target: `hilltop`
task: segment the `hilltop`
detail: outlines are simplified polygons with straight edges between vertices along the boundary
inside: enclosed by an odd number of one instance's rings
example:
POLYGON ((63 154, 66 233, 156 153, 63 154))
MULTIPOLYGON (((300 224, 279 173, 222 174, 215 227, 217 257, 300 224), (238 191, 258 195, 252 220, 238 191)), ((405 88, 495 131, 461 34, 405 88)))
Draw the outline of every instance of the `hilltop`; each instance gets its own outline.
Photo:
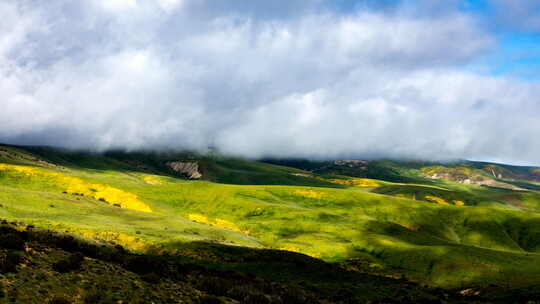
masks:
MULTIPOLYGON (((295 160, 267 160, 259 161, 183 152, 126 152, 114 151, 103 153, 79 152, 43 147, 19 147, 3 145, 0 149, 0 218, 45 230, 68 234, 83 241, 119 245, 134 254, 193 259, 200 265, 225 271, 233 270, 244 275, 252 275, 302 290, 316 298, 324 294, 325 302, 345 302, 330 292, 335 286, 350 282, 348 299, 390 301, 400 295, 390 293, 391 289, 407 283, 402 300, 407 297, 458 301, 462 295, 477 297, 466 300, 488 301, 521 295, 528 299, 537 299, 533 287, 540 284, 540 172, 538 168, 465 161, 451 163, 411 162, 388 160, 345 160, 323 161, 295 160), (301 274, 280 271, 274 265, 283 257, 292 264, 327 265, 310 267, 301 274), (333 275, 309 278, 317 267, 329 267, 333 275), (254 256, 265 261, 263 265, 250 263, 254 256)), ((193 293, 201 291, 194 285, 193 293)))

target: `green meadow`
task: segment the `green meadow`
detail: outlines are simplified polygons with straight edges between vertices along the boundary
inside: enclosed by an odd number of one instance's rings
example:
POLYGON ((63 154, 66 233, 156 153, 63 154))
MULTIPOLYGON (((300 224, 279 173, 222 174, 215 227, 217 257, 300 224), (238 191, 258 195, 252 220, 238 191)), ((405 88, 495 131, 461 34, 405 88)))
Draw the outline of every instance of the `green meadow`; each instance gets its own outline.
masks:
MULTIPOLYGON (((540 283, 540 213, 540 194, 534 191, 519 191, 462 184, 446 180, 436 180, 423 184, 421 177, 414 183, 407 183, 365 179, 357 186, 332 183, 330 178, 347 180, 353 177, 320 175, 301 170, 242 160, 205 158, 201 162, 211 180, 189 181, 148 163, 145 171, 129 165, 123 160, 97 156, 87 157, 62 154, 29 152, 11 147, 4 147, 0 160, 0 218, 77 235, 83 238, 118 243, 136 252, 181 252, 193 242, 202 241, 237 246, 278 249, 298 252, 352 269, 360 262, 369 268, 360 270, 398 277, 402 275, 425 284, 449 288, 495 284, 503 286, 522 287, 540 283), (241 174, 249 174, 256 185, 249 185, 250 178, 241 174)), ((409 172, 420 172, 409 168, 409 172)))

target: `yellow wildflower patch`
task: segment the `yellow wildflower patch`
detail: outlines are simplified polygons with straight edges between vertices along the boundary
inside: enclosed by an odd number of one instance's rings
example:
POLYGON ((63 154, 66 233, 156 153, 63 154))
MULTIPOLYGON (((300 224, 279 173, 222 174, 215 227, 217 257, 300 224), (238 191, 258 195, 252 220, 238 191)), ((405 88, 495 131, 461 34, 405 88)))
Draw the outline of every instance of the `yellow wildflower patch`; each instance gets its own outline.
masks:
POLYGON ((38 170, 31 167, 20 166, 14 165, 0 164, 0 171, 8 171, 20 173, 26 176, 32 176, 36 175, 36 171, 38 170))
POLYGON ((424 174, 428 175, 439 174, 439 173, 444 174, 449 174, 453 175, 462 174, 469 176, 473 174, 473 171, 468 167, 464 166, 456 167, 457 168, 438 166, 431 166, 429 167, 424 167, 420 169, 424 174))
POLYGON ((440 171, 444 169, 444 167, 440 166, 431 166, 429 167, 424 167, 420 169, 423 173, 428 175, 432 175, 439 172, 440 171))
POLYGON ((143 180, 148 184, 155 185, 159 185, 163 184, 159 179, 153 176, 149 175, 145 176, 144 175, 143 180))
POLYGON ((459 200, 454 200, 453 202, 455 206, 464 206, 465 204, 463 201, 459 200))
POLYGON ((68 226, 63 223, 55 222, 48 222, 44 225, 49 229, 58 231, 67 232, 78 236, 85 239, 108 242, 121 245, 126 248, 133 250, 144 250, 148 248, 147 243, 140 239, 136 237, 123 233, 119 232, 99 231, 83 228, 78 227, 68 226))
POLYGON ((324 195, 324 193, 312 190, 296 190, 294 193, 297 195, 306 197, 310 198, 319 199, 323 197, 324 195))
POLYGON ((330 179, 329 182, 333 183, 338 184, 355 187, 373 188, 381 186, 380 185, 380 184, 373 180, 369 179, 351 179, 347 180, 343 179, 330 179))
POLYGON ((67 189, 67 193, 78 193, 95 198, 95 199, 102 200, 112 205, 117 204, 123 208, 145 212, 152 212, 149 206, 139 200, 137 196, 131 193, 111 187, 98 184, 89 184, 77 179, 71 179, 67 189))
POLYGON ((248 231, 245 231, 240 228, 235 224, 231 222, 225 220, 219 219, 211 219, 206 216, 198 214, 189 214, 188 217, 191 221, 216 227, 234 231, 244 233, 248 233, 248 231))
POLYGON ((108 186, 88 183, 78 178, 61 173, 39 168, 4 164, 0 164, 0 171, 7 172, 13 172, 21 174, 27 178, 35 178, 50 181, 71 194, 80 194, 104 201, 112 205, 119 205, 123 208, 145 212, 152 212, 149 206, 139 200, 137 196, 131 193, 108 186))
POLYGON ((80 230, 75 232, 85 238, 99 240, 113 243, 121 245, 129 249, 134 250, 143 250, 148 246, 138 238, 123 233, 115 232, 103 232, 88 230, 80 230))
POLYGON ((427 195, 429 196, 425 196, 425 200, 426 199, 430 201, 434 202, 441 205, 448 205, 450 204, 443 199, 438 197, 427 195))

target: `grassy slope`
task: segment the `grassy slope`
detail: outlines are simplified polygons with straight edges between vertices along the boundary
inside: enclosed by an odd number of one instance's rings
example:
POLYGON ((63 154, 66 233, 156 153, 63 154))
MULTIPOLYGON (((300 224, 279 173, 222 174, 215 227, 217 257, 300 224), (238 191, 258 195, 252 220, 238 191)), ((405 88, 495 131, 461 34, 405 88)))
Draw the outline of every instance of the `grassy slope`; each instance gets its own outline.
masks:
POLYGON ((219 183, 246 185, 292 185, 305 186, 328 187, 338 188, 340 186, 323 180, 310 177, 302 176, 308 174, 308 172, 292 168, 269 164, 238 159, 224 158, 206 158, 199 161, 203 175, 203 179, 219 183))
MULTIPOLYGON (((361 188, 336 189, 319 187, 281 186, 250 186, 217 184, 205 181, 187 181, 170 177, 149 175, 112 166, 113 170, 85 169, 80 165, 53 167, 22 156, 18 159, 4 159, 5 162, 34 163, 45 167, 32 167, 41 173, 34 177, 7 171, 0 172, 0 217, 86 236, 115 241, 134 249, 182 250, 187 241, 205 240, 249 246, 292 250, 346 265, 353 268, 357 260, 368 260, 375 270, 381 267, 392 273, 401 273, 422 281, 448 287, 494 283, 501 285, 523 286, 540 283, 540 216, 531 210, 525 211, 498 198, 505 195, 526 196, 517 200, 534 206, 539 199, 535 193, 512 192, 440 181, 428 186, 385 183, 382 189, 393 187, 399 190, 385 193, 394 195, 403 192, 428 193, 446 199, 463 199, 468 206, 439 205, 431 202, 401 198, 369 192, 361 188), (116 207, 87 196, 83 197, 62 193, 65 189, 53 179, 42 178, 51 172, 76 178, 88 184, 103 184, 135 195, 152 209, 153 213, 141 212, 116 207), (160 182, 148 184, 145 178, 160 182)), ((239 163, 235 169, 241 171, 254 171, 259 164, 239 163)), ((281 178, 290 177, 289 172, 285 170, 281 178)))

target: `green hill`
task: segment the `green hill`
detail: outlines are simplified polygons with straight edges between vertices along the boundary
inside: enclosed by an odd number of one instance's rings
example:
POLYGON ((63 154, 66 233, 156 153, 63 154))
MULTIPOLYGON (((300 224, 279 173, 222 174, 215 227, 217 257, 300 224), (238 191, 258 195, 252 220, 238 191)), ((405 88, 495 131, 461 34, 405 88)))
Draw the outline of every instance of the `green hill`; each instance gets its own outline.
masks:
POLYGON ((443 164, 387 161, 365 162, 309 162, 310 166, 285 167, 283 161, 277 165, 245 160, 187 153, 139 153, 109 152, 105 154, 63 151, 50 148, 34 148, 2 146, 0 150, 0 218, 61 232, 66 232, 86 239, 117 243, 137 253, 184 255, 194 251, 192 243, 207 242, 251 248, 277 249, 302 253, 354 272, 367 273, 383 277, 404 277, 415 282, 446 288, 525 288, 540 284, 540 194, 534 190, 536 184, 532 178, 518 179, 518 175, 492 176, 484 169, 491 164, 468 163, 443 164), (196 162, 204 180, 189 180, 166 164, 174 161, 196 162), (527 186, 508 187, 513 183, 520 183, 527 186))
POLYGON ((0 160, 10 163, 19 163, 35 165, 42 165, 46 163, 73 168, 100 170, 112 170, 124 172, 137 172, 182 178, 186 178, 183 174, 176 172, 169 167, 166 163, 181 161, 198 163, 203 180, 219 183, 250 185, 291 185, 336 187, 340 186, 319 179, 313 178, 309 172, 293 168, 245 160, 238 158, 223 157, 210 154, 206 155, 190 152, 158 152, 152 151, 127 153, 119 151, 111 151, 103 153, 65 150, 45 147, 29 147, 19 148, 5 145, 0 147, 0 160))

